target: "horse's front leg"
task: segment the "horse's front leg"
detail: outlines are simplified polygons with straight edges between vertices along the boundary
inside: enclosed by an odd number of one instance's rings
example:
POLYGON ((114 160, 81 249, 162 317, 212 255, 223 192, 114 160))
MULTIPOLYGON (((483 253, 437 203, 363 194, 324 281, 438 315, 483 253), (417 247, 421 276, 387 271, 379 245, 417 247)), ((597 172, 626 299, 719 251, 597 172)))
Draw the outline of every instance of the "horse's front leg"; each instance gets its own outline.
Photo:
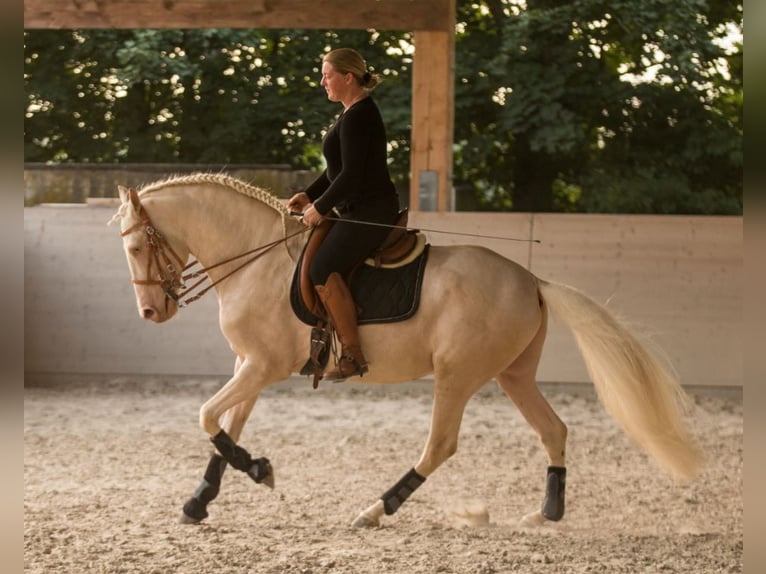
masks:
POLYGON ((261 483, 273 488, 274 484, 273 470, 268 459, 264 457, 253 459, 247 451, 236 443, 236 437, 232 437, 220 424, 223 414, 237 405, 250 401, 254 401, 262 389, 272 383, 263 376, 263 372, 246 358, 233 377, 211 398, 200 408, 200 425, 210 436, 212 442, 225 461, 236 469, 244 472, 256 482, 261 483))
MULTIPOLYGON (((214 452, 211 456, 202 480, 194 494, 184 505, 180 521, 184 524, 195 524, 208 517, 207 505, 218 496, 223 475, 228 463, 218 452, 214 452)), ((242 430, 256 402, 257 396, 231 408, 224 414, 222 422, 223 426, 234 441, 238 440, 242 430)))
POLYGON ((194 495, 184 506, 181 523, 195 523, 207 517, 207 506, 218 494, 223 474, 227 464, 245 472, 255 481, 274 488, 273 470, 267 457, 253 459, 246 450, 236 444, 261 390, 269 384, 260 379, 251 364, 238 358, 234 375, 221 390, 202 406, 200 413, 200 425, 210 435, 217 452, 211 456, 203 479, 194 495))

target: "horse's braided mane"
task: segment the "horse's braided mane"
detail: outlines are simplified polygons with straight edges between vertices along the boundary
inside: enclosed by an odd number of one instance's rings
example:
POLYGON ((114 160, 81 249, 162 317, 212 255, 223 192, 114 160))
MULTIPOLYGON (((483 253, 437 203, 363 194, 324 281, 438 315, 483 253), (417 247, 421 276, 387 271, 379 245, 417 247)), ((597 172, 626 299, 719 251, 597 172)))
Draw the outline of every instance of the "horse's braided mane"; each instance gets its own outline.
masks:
POLYGON ((232 189, 241 194, 258 200, 273 208, 284 217, 288 214, 286 207, 272 192, 249 184, 230 175, 219 173, 205 173, 201 172, 187 175, 173 176, 144 185, 139 190, 140 194, 153 192, 166 187, 196 184, 214 184, 232 189))

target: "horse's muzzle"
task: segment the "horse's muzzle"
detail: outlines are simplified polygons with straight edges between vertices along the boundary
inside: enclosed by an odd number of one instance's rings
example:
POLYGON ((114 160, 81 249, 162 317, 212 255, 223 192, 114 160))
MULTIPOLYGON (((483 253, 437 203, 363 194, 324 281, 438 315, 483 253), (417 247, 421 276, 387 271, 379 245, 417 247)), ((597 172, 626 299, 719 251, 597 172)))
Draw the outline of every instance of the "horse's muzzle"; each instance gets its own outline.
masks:
POLYGON ((142 319, 151 321, 157 323, 163 323, 174 317, 178 309, 178 305, 170 299, 166 304, 164 309, 158 309, 157 307, 150 305, 144 305, 139 307, 139 313, 142 319))

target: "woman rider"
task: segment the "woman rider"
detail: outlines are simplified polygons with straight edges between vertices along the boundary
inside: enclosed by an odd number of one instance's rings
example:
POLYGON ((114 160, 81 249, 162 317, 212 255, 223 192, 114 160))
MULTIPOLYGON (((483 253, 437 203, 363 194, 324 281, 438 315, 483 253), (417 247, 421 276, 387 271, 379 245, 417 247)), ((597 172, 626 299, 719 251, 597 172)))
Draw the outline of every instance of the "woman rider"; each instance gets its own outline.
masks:
POLYGON ((327 168, 305 191, 295 194, 288 202, 288 209, 302 212, 302 219, 309 226, 321 225, 328 215, 336 221, 316 253, 310 268, 310 276, 316 291, 325 308, 341 342, 341 355, 335 368, 322 378, 338 381, 367 372, 368 366, 360 346, 357 323, 357 309, 344 277, 386 239, 390 228, 356 223, 363 222, 391 225, 395 223, 399 209, 398 194, 389 174, 387 162, 387 139, 380 111, 369 93, 378 85, 379 77, 368 72, 366 62, 357 51, 346 48, 332 50, 323 57, 321 85, 326 89, 328 100, 342 104, 344 110, 324 137, 322 148, 327 168))

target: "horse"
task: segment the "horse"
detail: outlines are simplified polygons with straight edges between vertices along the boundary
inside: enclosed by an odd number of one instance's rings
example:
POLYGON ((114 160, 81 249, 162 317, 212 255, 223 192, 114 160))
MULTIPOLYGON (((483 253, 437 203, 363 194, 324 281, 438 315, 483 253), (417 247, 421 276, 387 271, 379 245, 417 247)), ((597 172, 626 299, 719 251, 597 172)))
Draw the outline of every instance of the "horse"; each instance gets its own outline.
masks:
MULTIPOLYGON (((546 336, 549 313, 571 328, 602 406, 639 448, 677 481, 691 480, 703 466, 702 454, 683 418, 691 404, 674 371, 660 351, 604 306, 574 287, 545 280, 490 249, 475 245, 431 246, 422 281, 420 307, 404 321, 360 325, 360 336, 370 367, 364 377, 349 379, 349 383, 400 383, 433 376, 433 403, 429 434, 419 459, 396 483, 352 520, 352 527, 375 527, 392 514, 457 450, 459 428, 466 405, 472 395, 493 378, 538 436, 548 458, 543 504, 521 519, 526 526, 561 520, 565 510, 567 428, 537 386, 536 373, 546 336)), ((310 329, 291 309, 289 293, 295 269, 304 247, 308 228, 272 193, 225 174, 197 173, 168 177, 133 190, 117 185, 121 204, 109 223, 120 221, 122 240, 140 317, 159 324, 172 319, 180 308, 202 294, 184 300, 187 262, 192 257, 203 269, 198 273, 215 291, 219 306, 219 325, 235 356, 233 376, 199 409, 199 423, 215 447, 198 488, 184 505, 180 522, 197 523, 208 517, 207 507, 219 493, 224 470, 229 465, 269 488, 274 488, 274 467, 266 457, 253 458, 237 441, 262 390, 297 373, 310 353, 310 329)))

